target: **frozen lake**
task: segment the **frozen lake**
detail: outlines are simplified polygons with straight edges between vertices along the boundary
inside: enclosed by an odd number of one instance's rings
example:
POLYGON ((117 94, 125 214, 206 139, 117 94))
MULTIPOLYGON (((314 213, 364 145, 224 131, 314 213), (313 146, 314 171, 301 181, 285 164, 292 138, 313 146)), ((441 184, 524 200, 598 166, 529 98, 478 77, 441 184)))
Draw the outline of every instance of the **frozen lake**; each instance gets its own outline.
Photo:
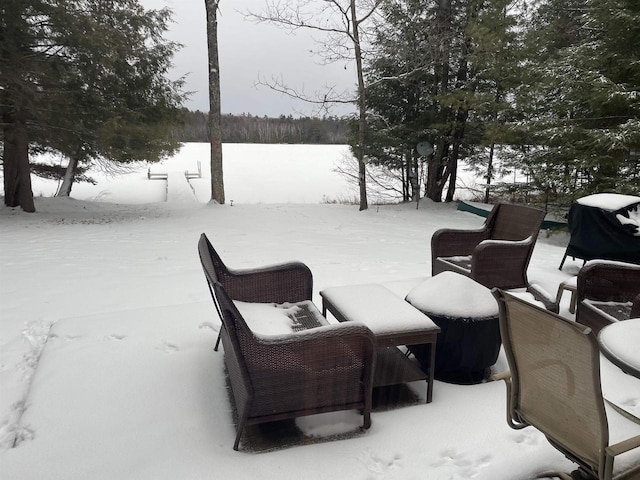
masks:
MULTIPOLYGON (((347 145, 234 144, 223 144, 223 162, 226 203, 245 204, 270 203, 358 203, 358 190, 355 180, 337 170, 351 167, 355 175, 357 164, 347 145)), ((115 175, 93 168, 88 173, 98 184, 74 183, 71 196, 76 199, 123 203, 139 203, 143 197, 146 203, 163 202, 167 196, 167 182, 160 180, 139 181, 147 177, 147 169, 155 173, 171 174, 171 178, 180 178, 174 174, 183 176, 184 172, 196 173, 201 168, 202 177, 190 179, 190 185, 198 201, 205 203, 210 199, 210 148, 208 143, 185 143, 176 155, 162 162, 153 164, 140 163, 130 168, 128 172, 115 175), (145 189, 145 195, 140 195, 140 188, 145 189)), ((473 174, 460 167, 458 182, 457 199, 471 199, 469 188, 477 187, 473 174)), ((34 196, 53 196, 58 189, 58 182, 32 176, 34 196)), ((391 197, 377 195, 369 181, 368 194, 370 203, 386 203, 400 200, 399 196, 391 197)), ((60 162, 56 157, 50 157, 50 162, 60 162)))

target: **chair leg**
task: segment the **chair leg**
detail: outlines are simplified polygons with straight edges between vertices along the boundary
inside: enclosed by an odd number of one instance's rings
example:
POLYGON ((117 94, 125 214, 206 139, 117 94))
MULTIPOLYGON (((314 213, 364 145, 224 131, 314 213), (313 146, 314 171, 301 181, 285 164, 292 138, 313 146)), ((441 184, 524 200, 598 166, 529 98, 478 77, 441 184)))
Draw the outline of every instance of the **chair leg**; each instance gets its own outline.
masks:
POLYGON ((363 412, 364 422, 363 420, 363 425, 364 429, 369 429, 371 425, 371 417, 370 410, 366 410, 363 412))
POLYGON ((567 257, 566 250, 565 253, 560 264, 559 269, 560 270, 562 270, 564 264, 567 257))
POLYGON ((246 418, 242 418, 239 422, 237 428, 237 432, 233 449, 238 452, 240 440, 246 423, 246 418))
MULTIPOLYGON (((221 339, 221 333, 219 332, 217 339, 215 344, 214 351, 218 351, 219 346, 221 339)), ((219 327, 222 328, 222 327, 223 326, 219 327)))

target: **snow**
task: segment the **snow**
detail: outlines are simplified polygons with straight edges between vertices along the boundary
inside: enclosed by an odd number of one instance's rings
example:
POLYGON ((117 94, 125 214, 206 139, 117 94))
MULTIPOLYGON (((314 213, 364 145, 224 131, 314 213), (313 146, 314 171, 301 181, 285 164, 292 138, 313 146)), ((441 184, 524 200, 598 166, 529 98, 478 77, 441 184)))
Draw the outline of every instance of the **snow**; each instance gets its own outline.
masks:
MULTIPOLYGON (((331 168, 343 147, 224 146, 227 205, 206 204, 201 195, 208 180, 206 145, 191 144, 164 165, 167 172, 197 171, 197 161, 202 160, 203 178, 191 181, 198 203, 186 195, 169 195, 165 181, 146 179, 146 166, 115 179, 94 171, 98 185, 74 186, 73 199, 47 198, 55 189, 54 183, 36 180, 36 214, 0 207, 0 392, 0 471, 5 479, 110 479, 291 478, 411 479, 415 478, 495 480, 530 477, 550 469, 571 470, 573 466, 534 429, 511 430, 505 422, 505 386, 501 381, 465 386, 435 381, 432 404, 418 402, 373 412, 371 429, 358 433, 363 418, 356 411, 321 415, 295 420, 306 442, 294 442, 264 454, 250 449, 232 450, 235 431, 230 397, 225 378, 223 351, 212 351, 220 326, 197 255, 197 240, 204 231, 227 264, 234 268, 248 268, 293 260, 304 261, 314 273, 314 304, 322 304, 318 292, 332 286, 384 283, 389 289, 406 292, 430 274, 429 241, 438 228, 478 228, 485 219, 455 209, 453 204, 386 205, 359 212, 357 206, 317 203, 323 198, 350 197, 348 184, 335 182, 331 168)), ((529 280, 554 293, 560 282, 576 274, 582 263, 568 261, 562 272, 557 268, 566 247, 567 237, 539 235, 529 269, 529 280)), ((640 415, 640 390, 636 379, 611 368, 615 381, 602 373, 607 397, 640 415)), ((419 398, 425 398, 426 382, 409 384, 419 398)), ((507 365, 502 354, 493 370, 503 371, 507 365)), ((569 318, 567 296, 561 302, 561 313, 569 318)))
POLYGON ((453 272, 446 271, 428 279, 410 291, 406 298, 409 303, 422 311, 449 318, 463 318, 467 319, 474 318, 479 319, 498 316, 498 306, 496 301, 489 289, 467 277, 453 272))
POLYGON ((381 284, 367 284, 365 285, 349 285, 329 288, 322 290, 323 299, 328 299, 334 307, 338 309, 345 318, 367 325, 374 334, 383 334, 427 330, 437 328, 434 322, 403 300, 403 295, 399 296, 381 284))
MULTIPOLYGON (((236 307, 248 326, 256 335, 265 336, 280 336, 293 333, 295 324, 295 313, 300 310, 300 306, 307 305, 310 311, 319 314, 311 301, 306 301, 295 304, 287 303, 283 304, 267 303, 253 303, 238 301, 233 301, 236 307)), ((319 321, 322 322, 321 316, 319 321)))
POLYGON ((628 195, 624 195, 612 193, 599 193, 580 198, 576 202, 582 205, 604 209, 610 211, 618 210, 640 202, 640 197, 628 195))
POLYGON ((628 217, 621 214, 617 214, 616 217, 619 222, 624 225, 628 225, 635 228, 634 236, 640 236, 640 208, 636 207, 637 208, 627 211, 628 217))
POLYGON ((640 369, 640 363, 638 360, 637 349, 640 344, 640 318, 627 320, 623 322, 617 322, 609 328, 603 330, 599 335, 599 341, 616 353, 616 357, 620 358, 625 362, 633 365, 635 361, 635 368, 640 369))

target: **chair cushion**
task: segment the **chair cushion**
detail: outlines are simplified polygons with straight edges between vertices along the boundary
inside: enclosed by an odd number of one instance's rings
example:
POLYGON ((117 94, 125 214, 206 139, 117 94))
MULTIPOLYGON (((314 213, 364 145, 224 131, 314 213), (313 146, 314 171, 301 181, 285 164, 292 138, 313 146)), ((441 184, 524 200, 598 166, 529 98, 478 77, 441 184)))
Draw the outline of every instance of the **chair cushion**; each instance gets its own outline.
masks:
POLYGON ((233 301, 236 307, 253 333, 257 335, 268 336, 287 334, 329 324, 311 301, 307 300, 302 302, 278 304, 274 303, 253 303, 238 301, 233 301))

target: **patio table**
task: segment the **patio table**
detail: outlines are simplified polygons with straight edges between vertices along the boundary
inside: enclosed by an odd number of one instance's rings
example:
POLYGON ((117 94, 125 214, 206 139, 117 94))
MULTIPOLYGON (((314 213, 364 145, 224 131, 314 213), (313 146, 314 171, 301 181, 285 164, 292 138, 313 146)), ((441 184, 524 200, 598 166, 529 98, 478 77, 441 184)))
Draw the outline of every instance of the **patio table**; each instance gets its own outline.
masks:
MULTIPOLYGON (((435 378, 442 381, 459 384, 470 384, 479 383, 486 379, 490 372, 489 368, 494 365, 498 357, 501 345, 501 339, 498 318, 498 305, 489 289, 468 277, 454 272, 445 271, 426 280, 412 290, 407 296, 407 301, 427 315, 440 327, 441 332, 437 339, 435 367, 435 378)), ((415 353, 420 347, 411 347, 415 353)))
POLYGON ((339 322, 356 321, 364 324, 374 333, 378 347, 374 377, 374 387, 393 385, 426 379, 427 385, 426 403, 430 403, 432 399, 434 372, 435 344, 440 328, 428 317, 413 307, 384 286, 376 284, 346 286, 332 287, 319 291, 323 300, 322 307, 323 316, 328 310, 339 322), (398 349, 398 345, 418 345, 425 345, 419 362, 414 362, 398 349))

